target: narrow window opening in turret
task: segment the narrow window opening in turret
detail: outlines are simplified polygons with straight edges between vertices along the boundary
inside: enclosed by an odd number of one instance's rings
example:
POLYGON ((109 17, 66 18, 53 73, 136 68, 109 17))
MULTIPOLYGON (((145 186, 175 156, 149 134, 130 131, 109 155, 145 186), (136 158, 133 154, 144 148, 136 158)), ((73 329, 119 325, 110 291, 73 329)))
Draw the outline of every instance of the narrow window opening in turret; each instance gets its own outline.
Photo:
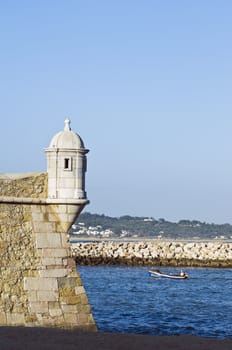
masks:
POLYGON ((71 158, 64 158, 64 170, 72 170, 72 165, 71 158))
POLYGON ((69 168, 69 160, 70 159, 66 158, 64 160, 64 168, 67 169, 69 168))

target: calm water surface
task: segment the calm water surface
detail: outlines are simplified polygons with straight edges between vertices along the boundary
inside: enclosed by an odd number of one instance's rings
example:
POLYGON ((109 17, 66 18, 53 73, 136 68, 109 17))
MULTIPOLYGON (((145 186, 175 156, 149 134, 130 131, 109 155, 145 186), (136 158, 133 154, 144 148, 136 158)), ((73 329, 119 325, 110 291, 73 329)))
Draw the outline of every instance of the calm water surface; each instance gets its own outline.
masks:
MULTIPOLYGON (((99 266, 77 266, 90 302, 95 320, 100 331, 113 332, 140 333, 157 335, 190 334, 218 338, 232 338, 232 269, 184 268, 190 279, 184 280, 157 279, 149 277, 147 272, 149 268, 145 267, 99 266)), ((172 273, 178 273, 180 269, 170 268, 163 268, 162 271, 172 273)))

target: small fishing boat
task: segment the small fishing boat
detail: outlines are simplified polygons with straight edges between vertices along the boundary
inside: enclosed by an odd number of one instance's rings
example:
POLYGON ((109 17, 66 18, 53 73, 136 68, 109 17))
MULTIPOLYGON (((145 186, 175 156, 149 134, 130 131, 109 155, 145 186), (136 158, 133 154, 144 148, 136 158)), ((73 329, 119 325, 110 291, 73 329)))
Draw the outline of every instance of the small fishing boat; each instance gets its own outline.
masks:
POLYGON ((188 277, 187 273, 186 273, 182 271, 181 270, 180 274, 168 274, 161 272, 158 270, 149 270, 148 273, 150 277, 162 278, 177 279, 187 279, 188 277))

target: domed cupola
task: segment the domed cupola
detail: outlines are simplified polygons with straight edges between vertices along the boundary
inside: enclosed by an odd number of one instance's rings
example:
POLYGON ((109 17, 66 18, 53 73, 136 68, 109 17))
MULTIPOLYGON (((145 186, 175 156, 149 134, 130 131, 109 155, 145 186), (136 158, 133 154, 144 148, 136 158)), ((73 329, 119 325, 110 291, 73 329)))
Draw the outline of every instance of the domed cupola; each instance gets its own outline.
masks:
POLYGON ((64 130, 57 133, 52 139, 48 148, 44 149, 47 155, 48 189, 48 198, 55 199, 86 199, 85 184, 85 174, 87 166, 86 163, 87 163, 85 154, 89 152, 89 150, 85 149, 83 141, 79 135, 71 130, 70 124, 70 120, 66 118, 64 130))
POLYGON ((50 143, 49 148, 53 148, 66 149, 77 149, 84 148, 84 144, 80 136, 76 133, 71 130, 70 124, 70 120, 66 118, 65 123, 65 125, 64 130, 57 133, 52 139, 50 143))

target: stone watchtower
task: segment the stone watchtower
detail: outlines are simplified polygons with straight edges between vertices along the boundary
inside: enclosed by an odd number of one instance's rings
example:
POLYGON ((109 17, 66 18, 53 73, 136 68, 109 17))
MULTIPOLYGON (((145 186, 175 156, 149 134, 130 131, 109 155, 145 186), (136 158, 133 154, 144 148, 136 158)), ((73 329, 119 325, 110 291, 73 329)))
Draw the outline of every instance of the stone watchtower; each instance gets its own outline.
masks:
POLYGON ((65 119, 65 126, 64 130, 56 134, 52 139, 48 148, 44 149, 47 155, 48 189, 48 198, 55 199, 86 199, 85 184, 86 160, 86 154, 90 151, 84 148, 84 144, 80 136, 72 131, 70 127, 70 119, 65 119))
POLYGON ((67 328, 96 329, 95 324, 84 288, 71 255, 71 245, 67 238, 68 230, 84 207, 89 202, 86 196, 85 187, 86 155, 88 151, 79 135, 73 132, 70 127, 70 121, 66 118, 64 130, 58 133, 52 138, 49 147, 45 149, 47 157, 47 173, 15 174, 0 174, 0 251, 1 257, 0 268, 0 325, 13 325, 63 327, 67 328))

